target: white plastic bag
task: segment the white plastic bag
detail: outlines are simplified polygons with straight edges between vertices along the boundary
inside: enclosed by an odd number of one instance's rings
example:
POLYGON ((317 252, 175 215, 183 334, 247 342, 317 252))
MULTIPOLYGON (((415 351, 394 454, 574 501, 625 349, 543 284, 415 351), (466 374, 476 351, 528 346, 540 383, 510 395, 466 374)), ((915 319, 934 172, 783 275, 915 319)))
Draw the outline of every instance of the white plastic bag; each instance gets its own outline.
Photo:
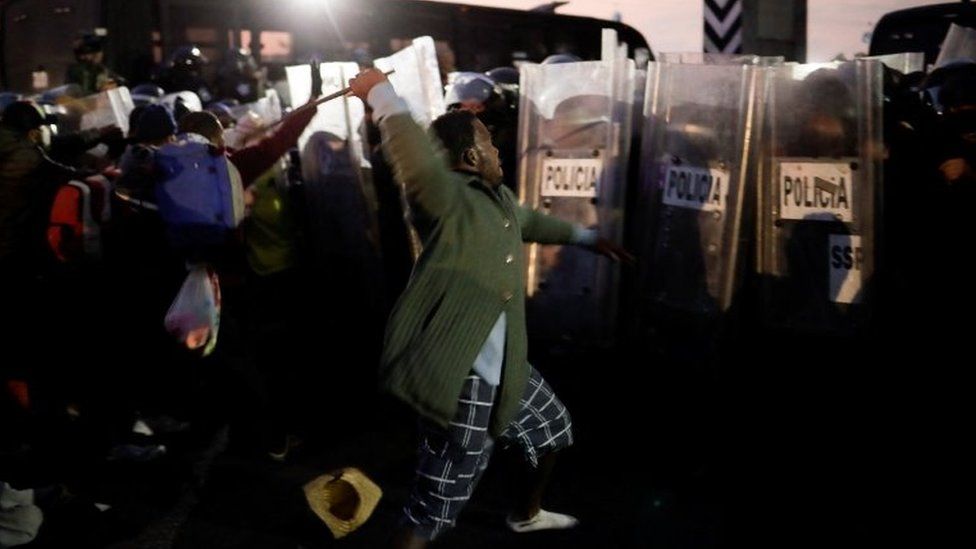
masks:
POLYGON ((221 300, 219 282, 216 272, 206 266, 193 266, 166 315, 164 322, 167 331, 176 337, 187 349, 194 350, 202 349, 202 356, 208 356, 216 346, 220 318, 221 300))

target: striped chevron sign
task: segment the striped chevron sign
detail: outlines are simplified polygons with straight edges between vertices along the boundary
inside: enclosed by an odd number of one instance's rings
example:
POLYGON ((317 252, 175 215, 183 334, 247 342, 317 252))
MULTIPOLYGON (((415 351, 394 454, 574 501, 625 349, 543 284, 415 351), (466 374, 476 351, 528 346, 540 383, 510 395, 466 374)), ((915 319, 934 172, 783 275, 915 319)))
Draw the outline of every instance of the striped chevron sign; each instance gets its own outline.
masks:
POLYGON ((742 53, 742 0, 704 0, 704 51, 708 53, 742 53))

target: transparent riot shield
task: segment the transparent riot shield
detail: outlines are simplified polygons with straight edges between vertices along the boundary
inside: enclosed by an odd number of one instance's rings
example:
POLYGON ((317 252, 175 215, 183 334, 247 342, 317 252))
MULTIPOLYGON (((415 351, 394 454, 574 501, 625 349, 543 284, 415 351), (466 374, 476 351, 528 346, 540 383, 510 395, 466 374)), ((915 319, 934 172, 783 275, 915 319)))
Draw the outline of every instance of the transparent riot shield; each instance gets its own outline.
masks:
POLYGON ((925 71, 924 52, 908 52, 904 53, 875 56, 865 56, 860 58, 862 59, 879 61, 889 68, 904 74, 908 74, 925 71))
MULTIPOLYGON (((521 70, 522 91, 519 128, 519 191, 523 205, 588 228, 597 229, 601 236, 619 241, 622 233, 624 188, 631 133, 634 69, 632 62, 618 57, 620 51, 614 48, 615 56, 612 60, 550 65, 522 65, 521 70)), ((527 306, 532 336, 596 343, 609 341, 613 336, 617 306, 618 267, 606 259, 573 246, 543 246, 532 244, 527 249, 527 306)))
POLYGON ((692 52, 665 52, 660 54, 657 61, 661 63, 682 64, 727 65, 750 65, 773 66, 783 63, 785 59, 783 56, 763 56, 747 54, 735 54, 692 52))
POLYGON ((811 65, 786 65, 773 69, 766 112, 766 135, 761 158, 760 240, 763 317, 769 327, 795 333, 849 334, 863 328, 870 318, 871 286, 876 260, 875 230, 883 148, 881 130, 882 64, 874 60, 858 60, 853 62, 811 65))
POLYGON ((249 112, 255 113, 260 119, 263 125, 271 125, 282 117, 282 105, 277 92, 273 88, 266 91, 265 96, 253 102, 234 106, 229 109, 233 117, 237 119, 249 112))
POLYGON ((681 64, 716 64, 747 65, 758 64, 759 60, 759 56, 746 54, 732 54, 697 52, 665 52, 660 53, 656 61, 660 63, 681 64))
MULTIPOLYGON (((352 97, 341 97, 318 105, 315 116, 298 140, 302 177, 301 194, 304 206, 307 246, 312 267, 326 282, 349 290, 342 303, 363 307, 363 311, 375 309, 381 293, 376 221, 376 198, 364 137, 365 107, 360 99, 352 97)), ((322 96, 329 95, 347 87, 360 70, 357 63, 321 63, 322 96)), ((285 68, 290 93, 295 109, 308 102, 311 90, 311 74, 308 64, 285 68)))
POLYGON ((714 318, 730 307, 741 283, 751 234, 750 205, 755 198, 754 187, 748 184, 758 156, 755 144, 759 134, 757 99, 762 91, 763 69, 752 64, 724 63, 715 64, 649 63, 640 185, 635 209, 639 263, 638 285, 642 311, 663 309, 702 318, 714 318))
MULTIPOLYGON (((359 99, 352 97, 345 97, 332 100, 319 105, 315 116, 298 140, 303 165, 323 166, 322 154, 327 154, 322 143, 333 143, 332 148, 348 157, 348 164, 354 168, 350 173, 358 179, 361 192, 367 206, 367 216, 375 225, 376 197, 372 184, 369 157, 364 137, 365 107, 359 99), (316 145, 310 146, 310 140, 317 135, 316 145)), ((331 94, 348 87, 349 83, 359 72, 358 64, 352 62, 340 63, 321 63, 322 96, 331 94)), ((307 65, 286 67, 286 73, 293 105, 301 106, 309 100, 311 88, 311 74, 307 65)))
POLYGON ((961 61, 976 62, 976 29, 961 26, 953 23, 950 27, 940 49, 940 52, 935 64, 935 68, 941 68, 953 62, 961 61))
POLYGON ((129 116, 134 107, 128 88, 120 87, 93 95, 75 99, 64 97, 57 102, 63 109, 63 116, 59 116, 59 130, 65 133, 70 133, 90 129, 95 129, 110 126, 117 126, 127 135, 129 128, 129 116))
MULTIPOLYGON (((374 60, 374 67, 385 72, 396 71, 388 78, 400 96, 405 100, 414 119, 425 128, 446 111, 443 89, 434 41, 428 36, 413 39, 412 45, 388 57, 374 60)), ((422 243, 417 232, 412 225, 412 218, 404 190, 401 185, 401 207, 404 213, 404 223, 408 226, 413 258, 418 258, 422 248, 422 243)))
POLYGON ((425 127, 446 111, 443 95, 443 90, 433 38, 425 36, 414 39, 412 45, 388 57, 374 60, 374 67, 385 72, 396 71, 388 78, 399 95, 404 99, 416 121, 425 127))
MULTIPOLYGON (((351 153, 356 164, 368 168, 368 158, 361 132, 365 117, 365 109, 361 100, 351 97, 345 97, 329 101, 318 106, 318 112, 298 140, 299 150, 304 150, 309 139, 314 133, 325 132, 335 136, 340 140, 349 142, 351 153)), ((356 63, 321 63, 320 70, 323 83, 322 95, 328 95, 347 87, 350 80, 358 74, 359 68, 356 63)), ((293 104, 297 108, 307 102, 310 96, 311 76, 308 65, 286 67, 286 74, 293 104)))

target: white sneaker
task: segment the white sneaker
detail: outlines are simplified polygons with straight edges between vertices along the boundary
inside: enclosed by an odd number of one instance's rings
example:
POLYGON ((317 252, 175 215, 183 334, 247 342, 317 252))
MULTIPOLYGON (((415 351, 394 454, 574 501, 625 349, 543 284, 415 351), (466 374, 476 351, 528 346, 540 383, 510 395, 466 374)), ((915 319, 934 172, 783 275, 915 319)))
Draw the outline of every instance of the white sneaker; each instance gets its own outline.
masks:
POLYGON ((569 529, 577 526, 579 522, 575 517, 569 515, 551 512, 541 509, 535 517, 528 520, 522 521, 514 521, 510 514, 506 519, 506 523, 511 530, 518 533, 524 533, 542 530, 563 529, 569 529))

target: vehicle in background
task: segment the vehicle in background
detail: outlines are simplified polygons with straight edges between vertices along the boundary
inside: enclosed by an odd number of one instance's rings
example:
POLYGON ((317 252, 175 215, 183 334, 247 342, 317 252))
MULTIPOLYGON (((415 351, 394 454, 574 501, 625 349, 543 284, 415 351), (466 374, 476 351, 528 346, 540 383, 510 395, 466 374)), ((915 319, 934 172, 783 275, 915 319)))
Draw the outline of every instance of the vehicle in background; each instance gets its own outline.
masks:
POLYGON ((940 48, 952 23, 966 27, 976 27, 976 4, 967 1, 918 7, 891 12, 881 18, 872 33, 869 54, 873 56, 909 52, 924 52, 926 66, 934 64, 938 56, 940 48))
POLYGON ((401 49, 417 36, 428 35, 435 39, 444 73, 460 69, 482 71, 523 61, 537 62, 554 53, 573 53, 584 59, 599 59, 602 28, 613 28, 632 55, 637 48, 649 49, 645 38, 633 28, 618 22, 550 13, 412 0, 332 0, 328 2, 299 0, 0 0, 0 88, 32 92, 32 74, 42 68, 48 75, 47 87, 60 86, 67 68, 73 61, 71 42, 81 31, 104 30, 107 64, 136 83, 149 81, 153 68, 179 47, 194 43, 211 62, 207 70, 214 71, 223 55, 232 49, 248 48, 263 65, 300 63, 314 56, 331 61, 357 61, 363 64, 401 49))

